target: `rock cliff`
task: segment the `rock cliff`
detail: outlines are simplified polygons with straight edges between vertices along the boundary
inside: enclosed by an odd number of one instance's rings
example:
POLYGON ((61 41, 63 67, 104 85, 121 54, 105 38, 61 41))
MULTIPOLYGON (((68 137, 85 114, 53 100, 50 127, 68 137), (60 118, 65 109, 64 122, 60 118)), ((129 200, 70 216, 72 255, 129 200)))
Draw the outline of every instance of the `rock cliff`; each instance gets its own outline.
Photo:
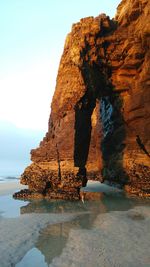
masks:
POLYGON ((51 107, 48 132, 38 148, 31 151, 32 164, 26 168, 21 177, 21 183, 29 186, 29 190, 15 195, 17 197, 39 197, 43 196, 51 198, 78 199, 80 185, 85 185, 88 178, 103 181, 123 186, 127 192, 143 195, 148 195, 150 191, 150 70, 150 2, 146 0, 123 0, 117 9, 117 16, 112 20, 104 14, 97 17, 88 17, 73 25, 71 31, 67 36, 58 72, 56 88, 51 107))

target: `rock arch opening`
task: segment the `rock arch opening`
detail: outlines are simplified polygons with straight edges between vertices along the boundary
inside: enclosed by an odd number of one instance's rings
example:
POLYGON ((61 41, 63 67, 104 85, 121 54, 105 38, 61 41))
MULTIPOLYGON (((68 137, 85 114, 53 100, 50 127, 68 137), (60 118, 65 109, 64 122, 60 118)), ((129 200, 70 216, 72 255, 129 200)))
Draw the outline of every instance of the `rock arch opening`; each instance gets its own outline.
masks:
POLYGON ((122 113, 122 107, 123 103, 122 101, 121 94, 115 92, 114 88, 110 81, 111 72, 109 66, 106 69, 106 65, 102 70, 102 66, 96 64, 86 63, 82 69, 82 73, 83 77, 87 90, 83 97, 76 103, 75 108, 75 122, 74 161, 74 165, 79 168, 78 174, 84 183, 81 183, 85 186, 87 181, 86 174, 86 166, 88 158, 89 150, 91 139, 92 126, 91 121, 91 117, 96 104, 97 99, 100 103, 100 110, 99 110, 103 133, 103 137, 101 141, 100 147, 102 152, 102 167, 101 171, 102 177, 102 181, 107 180, 111 183, 117 183, 122 185, 122 186, 126 184, 128 180, 128 177, 124 169, 123 164, 123 152, 126 146, 125 141, 126 134, 125 125, 124 119, 122 113))

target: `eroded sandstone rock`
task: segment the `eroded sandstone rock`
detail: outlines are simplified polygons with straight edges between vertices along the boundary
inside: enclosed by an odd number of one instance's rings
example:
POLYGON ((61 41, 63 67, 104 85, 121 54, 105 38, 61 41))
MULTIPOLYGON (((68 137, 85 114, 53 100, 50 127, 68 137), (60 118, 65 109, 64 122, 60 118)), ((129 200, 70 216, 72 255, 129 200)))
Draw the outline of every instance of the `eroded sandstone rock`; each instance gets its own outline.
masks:
POLYGON ((105 180, 125 186, 129 192, 133 190, 142 194, 149 194, 150 184, 150 74, 150 2, 147 0, 123 0, 118 8, 116 17, 112 20, 104 14, 97 17, 90 17, 82 19, 77 23, 73 25, 71 30, 66 39, 65 45, 58 72, 56 88, 51 107, 51 112, 48 132, 38 148, 31 151, 31 158, 33 162, 24 172, 21 177, 21 184, 27 184, 32 196, 32 192, 42 194, 51 198, 63 198, 75 199, 79 198, 79 189, 86 172, 87 178, 103 181, 105 180), (137 141, 137 135, 139 136, 140 142, 137 141))

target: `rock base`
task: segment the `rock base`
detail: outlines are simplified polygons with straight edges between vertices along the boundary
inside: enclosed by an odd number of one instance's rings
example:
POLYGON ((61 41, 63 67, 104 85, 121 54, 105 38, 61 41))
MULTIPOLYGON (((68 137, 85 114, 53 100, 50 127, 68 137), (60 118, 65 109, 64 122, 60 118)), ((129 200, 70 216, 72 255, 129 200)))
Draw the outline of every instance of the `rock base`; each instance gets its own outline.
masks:
POLYGON ((144 189, 139 188, 133 185, 126 185, 125 188, 125 192, 130 196, 135 196, 147 198, 150 198, 150 188, 144 189))
POLYGON ((39 192, 33 192, 27 189, 23 189, 25 190, 22 190, 13 194, 13 198, 18 199, 30 200, 31 199, 53 199, 70 200, 79 200, 80 198, 79 189, 74 189, 69 191, 58 189, 60 190, 54 191, 50 191, 50 190, 45 194, 43 194, 39 192))

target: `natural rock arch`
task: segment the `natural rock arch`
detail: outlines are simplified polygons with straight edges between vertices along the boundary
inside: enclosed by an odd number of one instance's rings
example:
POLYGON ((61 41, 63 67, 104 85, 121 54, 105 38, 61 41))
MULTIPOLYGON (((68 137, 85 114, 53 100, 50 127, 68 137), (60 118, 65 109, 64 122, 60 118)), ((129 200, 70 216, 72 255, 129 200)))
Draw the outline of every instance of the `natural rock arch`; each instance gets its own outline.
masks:
MULTIPOLYGON (((103 14, 95 18, 91 17, 86 18, 73 25, 71 33, 67 36, 63 54, 60 63, 57 79, 56 88, 51 107, 51 112, 48 132, 38 148, 31 151, 31 158, 33 162, 25 171, 21 178, 21 182, 28 185, 31 198, 36 193, 40 192, 44 189, 47 182, 51 182, 54 187, 47 190, 47 197, 52 198, 78 199, 81 182, 78 173, 78 168, 82 168, 85 173, 85 163, 87 168, 87 176, 92 179, 107 180, 111 183, 118 183, 125 186, 127 191, 139 194, 149 194, 150 178, 149 157, 139 146, 136 140, 136 135, 139 135, 147 151, 150 152, 150 142, 149 138, 150 134, 150 109, 149 105, 150 97, 149 85, 150 55, 150 45, 149 34, 150 30, 149 17, 150 4, 148 0, 123 0, 119 6, 115 20, 103 14), (58 177, 58 166, 56 144, 59 152, 61 173, 61 183, 58 177), (86 139, 84 134, 86 128, 86 139), (85 130, 83 123, 85 121, 85 130)), ((30 195, 28 191, 26 195, 30 195)))

